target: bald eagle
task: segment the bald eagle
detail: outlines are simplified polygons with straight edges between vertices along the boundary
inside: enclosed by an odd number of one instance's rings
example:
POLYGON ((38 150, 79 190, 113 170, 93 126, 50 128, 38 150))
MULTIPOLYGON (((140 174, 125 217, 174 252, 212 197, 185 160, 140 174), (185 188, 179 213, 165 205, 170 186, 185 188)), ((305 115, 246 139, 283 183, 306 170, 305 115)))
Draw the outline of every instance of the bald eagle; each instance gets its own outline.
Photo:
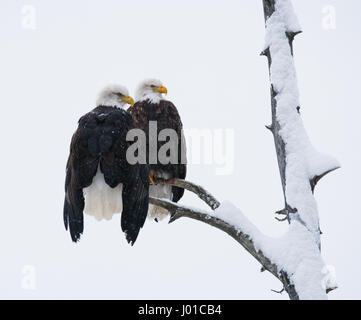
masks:
POLYGON ((124 87, 116 85, 109 85, 99 95, 97 102, 97 107, 80 118, 77 129, 72 138, 69 157, 66 168, 65 197, 63 212, 64 222, 67 231, 69 226, 72 241, 77 242, 83 232, 83 211, 99 220, 105 219, 110 220, 114 214, 121 213, 121 227, 126 236, 127 241, 132 244, 136 241, 139 231, 143 226, 147 215, 149 195, 149 174, 147 165, 141 164, 130 165, 126 158, 126 151, 130 143, 126 141, 127 132, 135 126, 132 116, 122 108, 127 104, 134 105, 134 101, 128 94, 128 90, 124 87))
MULTIPOLYGON (((146 133, 147 143, 147 162, 149 166, 150 180, 152 183, 150 187, 150 195, 155 197, 168 199, 177 202, 181 199, 184 193, 184 189, 176 187, 171 187, 167 185, 155 185, 154 181, 156 177, 165 179, 176 178, 184 179, 186 176, 186 149, 182 122, 177 109, 174 104, 170 101, 163 99, 162 94, 167 94, 167 90, 158 79, 149 79, 142 82, 138 87, 136 93, 136 102, 134 106, 127 109, 133 117, 137 126, 146 133), (172 129, 176 132, 177 138, 177 159, 176 163, 171 163, 163 164, 159 160, 155 163, 149 161, 150 146, 149 127, 151 121, 156 121, 157 125, 157 135, 164 129, 172 129)), ((168 213, 165 209, 150 205, 149 214, 149 218, 161 219, 165 217, 168 213)), ((169 141, 159 141, 157 138, 157 152, 169 141)))

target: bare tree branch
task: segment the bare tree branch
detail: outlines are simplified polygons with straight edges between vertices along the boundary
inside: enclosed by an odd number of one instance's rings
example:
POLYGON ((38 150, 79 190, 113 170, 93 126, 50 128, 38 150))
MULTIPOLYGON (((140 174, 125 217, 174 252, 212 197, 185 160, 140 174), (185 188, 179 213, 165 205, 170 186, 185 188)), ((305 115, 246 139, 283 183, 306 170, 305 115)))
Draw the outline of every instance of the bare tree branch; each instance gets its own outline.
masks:
POLYGON ((314 192, 316 186, 319 181, 325 176, 329 173, 340 168, 339 166, 336 166, 326 171, 319 175, 314 176, 310 181, 310 185, 311 185, 312 192, 314 192))
POLYGON ((156 178, 155 180, 156 184, 167 184, 167 185, 179 187, 185 189, 194 193, 202 200, 213 210, 217 209, 220 205, 220 203, 218 200, 202 187, 191 182, 184 180, 175 178, 164 180, 166 179, 160 178, 156 178))

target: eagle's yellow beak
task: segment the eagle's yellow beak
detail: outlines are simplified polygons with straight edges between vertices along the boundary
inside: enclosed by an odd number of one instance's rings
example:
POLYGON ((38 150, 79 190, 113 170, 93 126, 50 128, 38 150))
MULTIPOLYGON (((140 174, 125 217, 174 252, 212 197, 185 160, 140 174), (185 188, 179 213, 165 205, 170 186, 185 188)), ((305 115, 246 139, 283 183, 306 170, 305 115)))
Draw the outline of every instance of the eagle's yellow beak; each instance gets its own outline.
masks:
POLYGON ((124 102, 131 105, 132 106, 134 106, 134 102, 135 103, 133 98, 130 96, 125 96, 127 97, 123 98, 123 102, 124 102))
POLYGON ((167 94, 167 92, 168 92, 166 87, 163 86, 159 86, 156 90, 156 92, 160 93, 167 94))

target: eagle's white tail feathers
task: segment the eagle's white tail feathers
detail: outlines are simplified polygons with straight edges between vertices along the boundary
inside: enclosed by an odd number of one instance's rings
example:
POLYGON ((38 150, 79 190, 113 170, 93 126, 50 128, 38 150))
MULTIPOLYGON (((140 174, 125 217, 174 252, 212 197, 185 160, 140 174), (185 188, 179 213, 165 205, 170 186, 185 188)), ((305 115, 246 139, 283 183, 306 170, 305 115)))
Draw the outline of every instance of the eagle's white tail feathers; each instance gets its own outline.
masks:
MULTIPOLYGON (((172 198, 172 187, 168 185, 150 185, 149 191, 149 195, 156 198, 159 198, 171 200, 172 198)), ((153 219, 157 218, 156 219, 160 221, 162 220, 169 215, 169 213, 166 209, 149 204, 148 217, 148 218, 153 219)), ((161 173, 161 174, 157 172, 157 177, 168 179, 170 178, 170 175, 163 173, 161 173)))
POLYGON ((85 201, 85 207, 84 211, 89 215, 93 216, 99 221, 104 219, 106 220, 110 220, 114 214, 121 213, 123 208, 122 199, 122 191, 123 185, 121 184, 114 188, 109 187, 105 182, 104 177, 99 168, 94 178, 91 185, 83 190, 85 201))

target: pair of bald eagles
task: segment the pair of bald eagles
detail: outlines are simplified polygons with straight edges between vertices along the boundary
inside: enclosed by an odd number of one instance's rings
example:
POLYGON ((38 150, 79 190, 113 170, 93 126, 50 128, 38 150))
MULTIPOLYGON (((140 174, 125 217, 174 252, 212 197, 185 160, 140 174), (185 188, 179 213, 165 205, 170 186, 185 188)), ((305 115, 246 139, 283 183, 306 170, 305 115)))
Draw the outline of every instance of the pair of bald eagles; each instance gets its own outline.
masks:
MULTIPOLYGON (((105 88, 99 95, 97 102, 97 107, 80 118, 77 129, 71 140, 70 153, 66 168, 65 196, 63 213, 65 228, 70 231, 72 241, 77 242, 83 232, 84 226, 83 212, 94 216, 98 220, 110 220, 114 214, 121 213, 121 227, 126 236, 127 241, 132 244, 136 241, 139 231, 143 226, 147 216, 157 219, 164 217, 167 213, 165 210, 148 204, 149 195, 178 202, 183 195, 185 189, 163 185, 156 185, 154 181, 155 177, 167 179, 172 178, 186 178, 185 150, 181 119, 173 103, 164 99, 162 95, 168 92, 159 80, 152 80, 143 81, 139 86, 136 93, 136 102, 130 97, 126 88, 118 85, 111 85, 105 88), (157 138, 160 131, 164 129, 173 129, 177 133, 178 143, 178 163, 162 164, 158 162, 149 164, 149 121, 157 121, 157 138), (132 143, 126 139, 129 130, 137 128, 143 130, 146 135, 147 157, 147 162, 131 164, 127 161, 126 153, 128 148, 132 143), (129 105, 128 111, 124 109, 129 105)), ((167 142, 158 140, 157 145, 157 151, 167 142)))

